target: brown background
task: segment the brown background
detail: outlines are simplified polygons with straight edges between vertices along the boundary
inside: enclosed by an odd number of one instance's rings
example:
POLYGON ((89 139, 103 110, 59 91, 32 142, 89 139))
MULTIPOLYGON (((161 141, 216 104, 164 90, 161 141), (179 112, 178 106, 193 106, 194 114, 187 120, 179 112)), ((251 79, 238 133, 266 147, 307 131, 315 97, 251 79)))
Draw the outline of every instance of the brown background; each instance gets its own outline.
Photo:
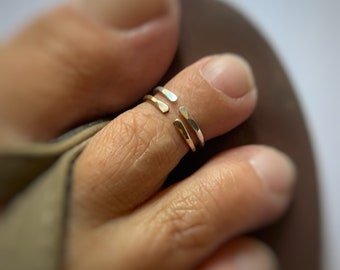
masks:
POLYGON ((301 111, 292 86, 277 58, 268 44, 254 27, 239 13, 226 5, 212 0, 182 0, 183 10, 183 16, 180 46, 175 60, 164 80, 165 81, 180 70, 205 55, 227 52, 239 53, 250 62, 254 71, 259 91, 259 102, 256 111, 248 121, 232 132, 224 136, 209 142, 205 148, 197 153, 188 155, 172 173, 169 177, 168 185, 190 174, 217 151, 239 145, 253 143, 270 145, 282 150, 292 157, 298 167, 298 180, 293 204, 285 217, 279 222, 260 231, 254 233, 268 243, 276 251, 282 266, 282 270, 321 270, 320 221, 316 172, 309 138, 301 111))

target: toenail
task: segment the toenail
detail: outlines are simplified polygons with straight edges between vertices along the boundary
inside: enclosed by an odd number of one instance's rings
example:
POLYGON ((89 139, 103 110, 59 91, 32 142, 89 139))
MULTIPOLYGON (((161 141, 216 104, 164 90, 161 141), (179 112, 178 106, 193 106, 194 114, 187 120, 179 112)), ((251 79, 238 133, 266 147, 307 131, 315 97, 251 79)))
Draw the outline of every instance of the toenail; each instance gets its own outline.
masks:
POLYGON ((250 162, 255 171, 264 184, 265 187, 267 187, 269 192, 278 198, 282 198, 286 202, 287 195, 291 192, 295 177, 296 173, 295 166, 288 156, 276 150, 272 149, 268 151, 263 151, 258 153, 251 157, 250 162))
POLYGON ((72 0, 76 7, 78 9, 87 15, 101 22, 120 29, 131 29, 140 26, 161 16, 167 14, 174 5, 174 1, 164 0, 150 0, 146 1, 134 0, 118 0, 114 1, 106 0, 91 1, 83 0, 72 0))
POLYGON ((201 73, 204 79, 214 88, 222 92, 228 96, 232 98, 239 98, 243 96, 253 89, 255 88, 254 76, 248 63, 242 58, 238 56, 234 55, 226 54, 227 55, 213 56, 201 69, 201 73), (233 77, 233 80, 237 80, 237 83, 231 88, 230 81, 230 77, 233 77))

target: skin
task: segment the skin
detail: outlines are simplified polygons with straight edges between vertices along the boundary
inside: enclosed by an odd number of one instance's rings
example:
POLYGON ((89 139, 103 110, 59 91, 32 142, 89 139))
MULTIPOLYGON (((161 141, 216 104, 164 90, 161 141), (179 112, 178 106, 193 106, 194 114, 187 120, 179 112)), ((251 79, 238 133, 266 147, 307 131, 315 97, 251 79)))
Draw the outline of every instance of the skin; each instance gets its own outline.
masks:
MULTIPOLYGON (((278 269, 278 262, 269 247, 255 239, 243 238, 243 234, 274 221, 282 215, 289 204, 294 182, 295 168, 287 156, 270 147, 254 145, 241 147, 220 153, 191 176, 165 190, 160 190, 165 178, 190 149, 171 124, 178 117, 177 104, 172 104, 168 115, 161 114, 151 103, 145 102, 122 113, 93 137, 74 165, 64 264, 65 269, 252 269, 278 269)), ((178 41, 180 12, 178 2, 165 0, 131 1, 106 0, 96 1, 77 0, 66 4, 37 19, 15 37, 3 43, 0 48, 0 92, 0 140, 3 145, 34 141, 47 141, 80 124, 107 114, 120 112, 133 104, 152 88, 166 71, 174 55, 178 41)), ((179 96, 179 105, 187 105, 199 124, 207 140, 228 132, 249 117, 256 105, 257 91, 251 68, 244 59, 234 55, 224 54, 204 57, 176 75, 165 86, 179 96)))

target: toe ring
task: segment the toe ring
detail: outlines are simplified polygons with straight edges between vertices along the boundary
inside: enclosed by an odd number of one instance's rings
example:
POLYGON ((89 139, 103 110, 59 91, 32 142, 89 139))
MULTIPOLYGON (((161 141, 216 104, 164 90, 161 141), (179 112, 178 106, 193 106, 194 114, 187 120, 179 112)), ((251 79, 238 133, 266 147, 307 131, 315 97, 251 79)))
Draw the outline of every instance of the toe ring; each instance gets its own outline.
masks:
POLYGON ((199 126, 192 116, 188 109, 184 106, 180 106, 179 109, 179 111, 183 117, 184 117, 196 134, 197 137, 199 141, 201 147, 204 147, 205 143, 204 137, 202 132, 199 126))
POLYGON ((170 109, 168 105, 162 101, 151 95, 146 95, 145 97, 144 95, 144 100, 148 100, 152 102, 162 113, 166 113, 169 112, 170 109))
POLYGON ((187 129, 181 120, 177 118, 173 123, 173 124, 178 131, 184 139, 192 151, 194 152, 196 151, 196 147, 187 129))
POLYGON ((160 93, 164 96, 171 102, 173 102, 173 103, 177 101, 178 97, 174 93, 162 86, 157 86, 154 90, 154 94, 158 92, 160 93))
MULTIPOLYGON (((187 107, 183 106, 178 106, 178 110, 180 114, 185 121, 195 133, 201 147, 204 147, 205 141, 202 131, 197 123, 189 111, 187 107)), ((181 119, 177 118, 173 121, 173 124, 188 145, 193 152, 196 152, 196 147, 186 126, 181 119)), ((152 95, 146 95, 143 99, 149 101, 155 106, 163 113, 165 114, 169 112, 170 108, 168 104, 152 95)), ((158 86, 154 89, 153 94, 160 93, 170 102, 175 103, 178 99, 177 95, 171 91, 162 86, 158 86)))

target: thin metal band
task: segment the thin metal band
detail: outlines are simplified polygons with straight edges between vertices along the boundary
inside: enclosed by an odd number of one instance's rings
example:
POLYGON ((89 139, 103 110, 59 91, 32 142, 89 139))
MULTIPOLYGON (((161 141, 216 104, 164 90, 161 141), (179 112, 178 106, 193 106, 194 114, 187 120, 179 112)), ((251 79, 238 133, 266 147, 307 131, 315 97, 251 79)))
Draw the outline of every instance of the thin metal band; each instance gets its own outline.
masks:
POLYGON ((162 101, 151 95, 147 95, 142 99, 147 100, 148 100, 152 102, 162 113, 166 113, 169 112, 170 109, 168 105, 162 101))
POLYGON ((164 95, 169 101, 174 103, 175 102, 177 101, 178 97, 172 92, 164 87, 160 86, 158 86, 154 89, 154 93, 158 92, 164 95))
MULTIPOLYGON (((197 137, 201 147, 204 147, 205 143, 204 137, 202 132, 199 126, 192 116, 187 107, 183 106, 178 107, 180 113, 195 133, 197 137)), ((177 117, 173 122, 173 124, 188 145, 194 153, 196 151, 196 147, 185 124, 177 117)), ((150 101, 163 113, 169 112, 170 108, 166 103, 151 95, 145 95, 144 100, 150 101)), ((178 99, 177 95, 162 86, 158 86, 154 89, 153 93, 161 93, 168 101, 175 103, 178 99)))
POLYGON ((202 132, 199 126, 195 120, 193 118, 191 114, 188 110, 188 108, 184 106, 180 106, 179 109, 179 111, 183 117, 184 117, 191 127, 195 132, 197 136, 200 143, 201 147, 204 147, 205 143, 204 137, 202 132))
POLYGON ((174 120, 173 124, 182 136, 186 142, 193 152, 197 151, 196 150, 196 148, 194 142, 193 142, 189 133, 187 129, 183 123, 180 119, 175 119, 175 122, 174 120))

